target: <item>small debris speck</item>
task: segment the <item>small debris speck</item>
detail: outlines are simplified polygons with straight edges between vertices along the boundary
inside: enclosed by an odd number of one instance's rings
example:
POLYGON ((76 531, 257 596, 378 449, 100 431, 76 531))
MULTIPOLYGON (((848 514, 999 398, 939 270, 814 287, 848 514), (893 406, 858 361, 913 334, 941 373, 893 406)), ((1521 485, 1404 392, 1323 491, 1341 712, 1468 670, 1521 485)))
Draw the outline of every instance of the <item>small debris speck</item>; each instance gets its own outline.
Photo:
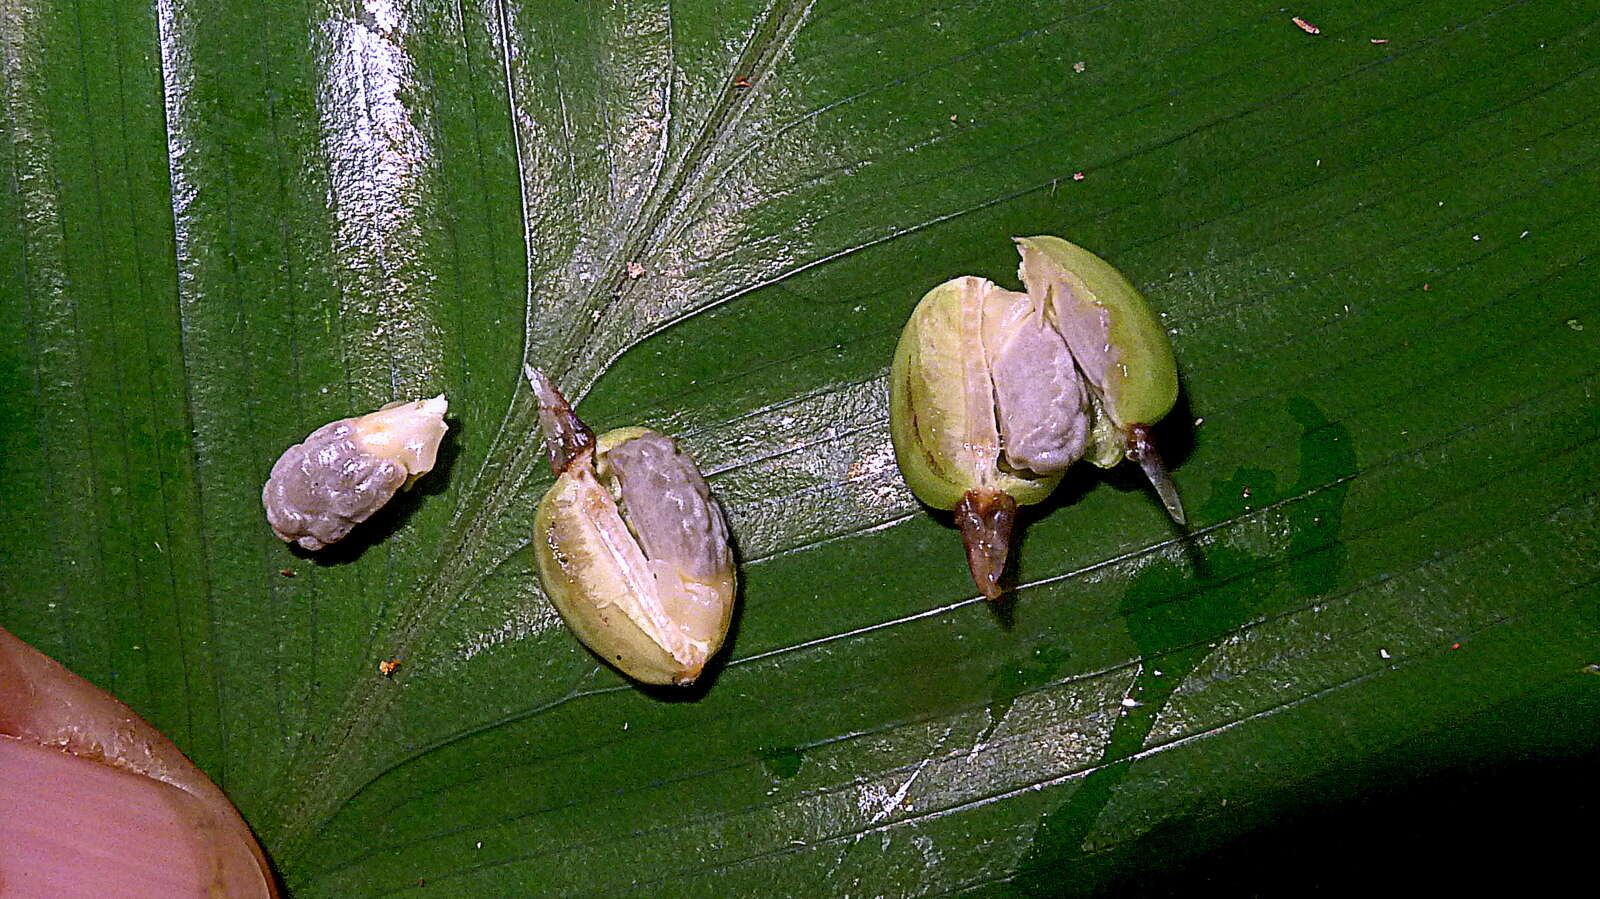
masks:
POLYGON ((1572 331, 1580 332, 1584 330, 1584 325, 1579 319, 1575 318, 1567 320, 1566 324, 1572 331))
POLYGON ((387 659, 389 660, 380 661, 377 668, 382 676, 391 678, 400 665, 399 659, 387 659))
POLYGON ((1390 652, 1386 649, 1380 647, 1379 652, 1380 658, 1387 660, 1392 658, 1390 652))
POLYGON ((1292 17, 1293 23, 1304 32, 1311 35, 1316 35, 1320 34, 1320 29, 1314 24, 1298 16, 1292 17))
POLYGON ((1132 709, 1142 705, 1143 704, 1131 697, 1124 697, 1121 701, 1121 705, 1125 708, 1132 709))
POLYGON ((1449 647, 1453 650, 1459 650, 1463 645, 1459 642, 1455 642, 1449 647))
POLYGON ((1195 419, 1194 424, 1195 427, 1199 427, 1204 424, 1205 420, 1202 416, 1195 419))
POLYGON ((953 113, 950 117, 950 122, 958 122, 958 116, 953 113))
POLYGON ((1072 177, 1074 181, 1083 181, 1085 177, 1084 172, 1075 172, 1072 177))
POLYGON ((736 77, 733 82, 733 86, 738 89, 746 89, 752 86, 750 80, 747 76, 740 75, 736 77))
POLYGON ((1524 238, 1529 235, 1530 231, 1528 230, 1523 230, 1519 236, 1519 239, 1524 238))
POLYGON ((297 573, 291 569, 281 569, 279 573, 282 577, 291 578, 297 576, 297 573))
POLYGON ((1472 241, 1480 241, 1482 236, 1478 234, 1472 234, 1472 241))
POLYGON ((637 262, 631 262, 627 267, 627 275, 630 280, 639 279, 645 272, 644 266, 637 262))
POLYGON ((1073 70, 1078 73, 1083 73, 1086 69, 1086 63, 1082 61, 1078 61, 1073 64, 1073 70))
POLYGON ((1159 677, 1163 676, 1163 672, 1160 670, 1153 670, 1151 674, 1155 677, 1159 677))
POLYGON ((1251 487, 1245 487, 1241 492, 1241 497, 1245 499, 1250 498, 1251 494, 1251 487))
POLYGON ((1389 42, 1387 38, 1370 38, 1370 43, 1377 45, 1381 45, 1386 44, 1389 42))
POLYGON ((1422 290, 1427 291, 1431 291, 1431 284, 1427 283, 1423 283, 1422 290))

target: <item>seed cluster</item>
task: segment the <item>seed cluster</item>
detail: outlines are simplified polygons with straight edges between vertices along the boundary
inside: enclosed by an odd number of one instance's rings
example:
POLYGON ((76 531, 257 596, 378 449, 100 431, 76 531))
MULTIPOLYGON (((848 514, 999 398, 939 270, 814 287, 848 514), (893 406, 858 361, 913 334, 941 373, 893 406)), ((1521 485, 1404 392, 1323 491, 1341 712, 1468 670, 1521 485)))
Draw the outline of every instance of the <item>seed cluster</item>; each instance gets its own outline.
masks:
MULTIPOLYGON (((957 277, 932 289, 920 301, 901 335, 891 372, 891 430, 897 462, 911 490, 927 505, 954 513, 974 580, 987 598, 998 598, 1019 506, 1045 500, 1079 459, 1108 468, 1128 458, 1140 464, 1175 520, 1184 522, 1182 508, 1149 431, 1173 406, 1177 390, 1176 370, 1166 334, 1131 283, 1100 257, 1056 237, 1017 238, 1023 291, 1008 290, 978 276, 957 277)), ((694 683, 728 634, 738 581, 726 519, 695 463, 670 436, 631 426, 595 436, 544 372, 528 369, 555 479, 536 509, 533 547, 545 592, 571 629, 590 650, 629 677, 652 685, 694 683)), ((338 541, 433 467, 446 430, 447 403, 441 395, 326 424, 281 454, 262 492, 267 519, 278 538, 312 551, 338 541)), ((398 658, 378 664, 385 678, 398 674, 398 658)))
POLYGON ((1181 505, 1148 431, 1176 402, 1176 370, 1167 336, 1134 287, 1102 258, 1056 237, 1016 238, 1025 292, 1013 292, 977 276, 960 276, 932 289, 918 304, 902 334, 891 373, 891 430, 900 467, 914 493, 932 508, 951 510, 961 531, 974 581, 987 598, 999 598, 1017 506, 1040 502, 1054 490, 1066 470, 1080 458, 1108 468, 1127 458, 1139 462, 1175 520, 1184 522, 1181 505))

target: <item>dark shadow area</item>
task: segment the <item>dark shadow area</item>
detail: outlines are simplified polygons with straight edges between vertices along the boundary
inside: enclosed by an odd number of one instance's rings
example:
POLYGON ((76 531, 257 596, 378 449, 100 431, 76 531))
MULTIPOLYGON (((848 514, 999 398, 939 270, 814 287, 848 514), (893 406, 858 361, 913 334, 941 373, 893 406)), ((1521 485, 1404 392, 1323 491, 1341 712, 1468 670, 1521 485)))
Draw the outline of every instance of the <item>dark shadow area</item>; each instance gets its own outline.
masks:
POLYGON ((1178 391, 1174 406, 1161 421, 1151 428, 1152 440, 1170 471, 1183 464, 1193 453, 1197 443, 1197 429, 1193 424, 1196 417, 1189 400, 1181 370, 1178 377, 1178 391))
POLYGON ((1039 853, 1008 882, 979 890, 981 896, 1196 896, 1387 895, 1421 888, 1428 895, 1473 891, 1486 875, 1517 884, 1536 896, 1551 893, 1540 884, 1591 882, 1594 822, 1600 809, 1600 692, 1576 676, 1535 699, 1499 706, 1445 731, 1425 734, 1364 761, 1230 805, 1219 805, 1170 818, 1136 840, 1102 853, 1039 853))
MULTIPOLYGON (((1324 595, 1336 587, 1344 556, 1318 564, 1315 577, 1299 577, 1297 565, 1327 546, 1339 546, 1337 527, 1342 518, 1344 491, 1338 488, 1354 471, 1355 459, 1344 426, 1328 420, 1311 401, 1296 397, 1289 400, 1289 410, 1301 427, 1298 490, 1318 490, 1309 513, 1292 508, 1287 514, 1294 529, 1288 558, 1264 558, 1229 545, 1202 547, 1192 539, 1184 539, 1187 568, 1162 560, 1146 566, 1131 581, 1119 610, 1142 663, 1097 764, 1065 802, 1041 819, 1031 847, 1006 891, 1022 895, 1149 894, 1146 871, 1164 871, 1215 835, 1226 831, 1239 812, 1179 815, 1125 846, 1105 851, 1083 851, 1137 763, 1137 754, 1146 744, 1156 720, 1180 684, 1204 661, 1214 647, 1259 612, 1260 599, 1287 577, 1301 598, 1324 595), (1163 841, 1161 834, 1170 829, 1181 831, 1163 841), (1128 869, 1142 872, 1137 878, 1124 874, 1128 869), (1155 848, 1142 848, 1150 839, 1159 843, 1155 848), (1116 877, 1127 881, 1113 888, 1116 877)), ((1251 504, 1277 501, 1276 481, 1270 472, 1244 469, 1216 487, 1202 504, 1192 500, 1188 510, 1199 522, 1219 522, 1249 511, 1251 504)), ((1128 489, 1149 490, 1142 472, 1130 465, 1108 472, 1108 479, 1123 479, 1128 489)), ((1430 762, 1416 770, 1440 770, 1430 762)))
POLYGON ((356 526, 344 539, 316 551, 305 550, 294 544, 289 544, 290 551, 300 559, 324 566, 336 566, 356 562, 371 547, 382 542, 403 528, 428 498, 445 492, 448 488, 454 465, 461 451, 464 428, 454 417, 446 417, 449 429, 440 445, 433 468, 415 482, 413 488, 400 490, 380 509, 367 520, 356 526))
MULTIPOLYGON (((1049 516, 1061 509, 1073 506, 1098 485, 1109 472, 1084 461, 1078 461, 1068 468, 1058 486, 1041 502, 1020 508, 1018 533, 1025 532, 1029 523, 1049 516)), ((1109 471, 1120 471, 1124 466, 1120 465, 1109 471)))
POLYGON ((1236 823, 1249 823, 1251 831, 1199 857, 1194 849, 1216 841, 1205 818, 1165 829, 1143 840, 1139 855, 1164 855, 1179 861, 1144 874, 1108 879, 1103 894, 1173 896, 1203 893, 1234 895, 1358 894, 1422 888, 1431 893, 1470 891, 1483 875, 1498 876, 1540 894, 1537 884, 1566 872, 1568 884, 1592 882, 1593 823, 1600 811, 1599 751, 1546 762, 1529 758, 1420 776, 1395 772, 1370 784, 1362 796, 1346 796, 1329 806, 1305 807, 1305 798, 1268 800, 1261 809, 1245 810, 1236 823), (1289 801, 1301 806, 1291 811, 1274 811, 1289 801))
POLYGON ((985 602, 997 626, 1008 632, 1014 630, 1016 618, 1016 601, 1015 590, 1016 584, 1015 565, 1008 565, 1006 573, 1001 582, 1004 591, 998 599, 985 602))

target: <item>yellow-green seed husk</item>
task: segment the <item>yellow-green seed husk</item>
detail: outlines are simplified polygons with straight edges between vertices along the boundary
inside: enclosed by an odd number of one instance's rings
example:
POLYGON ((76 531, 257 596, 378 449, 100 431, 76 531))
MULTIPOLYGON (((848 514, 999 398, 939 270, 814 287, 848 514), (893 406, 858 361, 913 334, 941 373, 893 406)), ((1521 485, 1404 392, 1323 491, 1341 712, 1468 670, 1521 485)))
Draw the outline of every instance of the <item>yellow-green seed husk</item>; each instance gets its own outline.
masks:
POLYGON ((1041 502, 1060 481, 1061 473, 1042 477, 1021 477, 1000 467, 998 447, 971 447, 963 441, 968 414, 964 385, 966 359, 983 349, 962 327, 962 298, 967 291, 993 289, 993 285, 981 278, 963 277, 946 282, 930 290, 918 303, 900 337, 890 374, 891 435, 900 471, 913 492, 922 502, 939 509, 953 509, 968 491, 988 488, 1004 492, 1023 505, 1041 502))
MULTIPOLYGON (((545 591, 568 625, 586 646, 627 676, 649 684, 686 684, 695 681, 708 659, 718 651, 728 631, 736 594, 736 574, 724 531, 721 546, 712 548, 714 573, 706 579, 672 566, 646 558, 618 500, 621 495, 608 470, 605 455, 625 442, 655 432, 642 428, 623 428, 600 435, 593 460, 585 452, 563 471, 538 505, 535 521, 535 555, 545 591)), ((712 500, 711 514, 721 515, 712 500)))
POLYGON ((1099 380, 1089 364, 1084 370, 1103 398, 1106 413, 1119 428, 1135 424, 1152 425, 1168 414, 1176 401, 1178 382, 1172 346, 1165 330, 1138 290, 1114 267, 1090 251, 1056 236, 1015 238, 1023 258, 1019 271, 1031 295, 1039 297, 1049 290, 1058 320, 1073 316, 1102 319, 1106 324, 1105 349, 1093 346, 1086 347, 1067 338, 1081 364, 1089 356, 1108 351, 1112 361, 1099 380))

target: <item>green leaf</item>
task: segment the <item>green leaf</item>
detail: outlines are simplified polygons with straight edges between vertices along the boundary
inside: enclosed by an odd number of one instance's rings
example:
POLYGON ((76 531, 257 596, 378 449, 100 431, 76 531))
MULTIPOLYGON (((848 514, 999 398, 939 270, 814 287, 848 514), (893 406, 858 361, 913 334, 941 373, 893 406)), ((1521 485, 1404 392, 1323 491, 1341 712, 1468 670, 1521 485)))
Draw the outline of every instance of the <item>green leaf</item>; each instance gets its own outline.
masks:
POLYGON ((0 317, 1 624, 135 707, 179 744, 240 805, 295 896, 617 893, 631 887, 653 895, 1051 893, 1104 885, 1343 797, 1369 797, 1394 772, 1563 756, 1589 745, 1600 717, 1597 464, 1600 12, 1587 2, 1321 3, 1297 12, 1322 28, 1312 37, 1270 4, 1141 2, 967 3, 334 2, 10 0, 1 6, 0 317), (970 272, 1016 287, 1013 234, 1057 233, 1109 259, 1144 292, 1173 335, 1184 393, 1160 435, 1194 529, 1177 533, 1135 472, 1078 471, 1025 523, 1013 606, 999 611, 974 597, 953 529, 908 496, 889 451, 884 374, 905 315, 930 285, 970 272), (724 667, 690 692, 633 688, 573 641, 540 595, 528 544, 534 504, 547 482, 523 360, 553 371, 597 429, 642 423, 681 437, 730 513, 746 583, 724 667), (314 558, 293 554, 266 528, 258 493, 275 456, 325 421, 445 391, 453 425, 439 469, 345 542, 314 558))

